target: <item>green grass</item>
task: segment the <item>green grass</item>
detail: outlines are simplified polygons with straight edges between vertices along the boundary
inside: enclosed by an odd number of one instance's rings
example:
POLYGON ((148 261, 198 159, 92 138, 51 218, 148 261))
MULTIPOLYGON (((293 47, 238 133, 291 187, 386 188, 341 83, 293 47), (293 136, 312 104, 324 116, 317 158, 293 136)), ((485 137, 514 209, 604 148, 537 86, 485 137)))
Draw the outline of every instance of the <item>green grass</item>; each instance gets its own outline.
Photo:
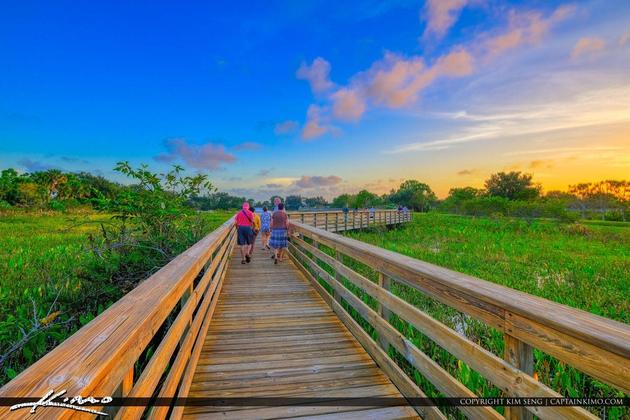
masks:
MULTIPOLYGON (((628 323, 630 316, 630 229, 616 224, 565 224, 551 221, 475 218, 430 213, 415 215, 412 223, 390 230, 382 229, 348 232, 347 236, 403 254, 551 300, 623 322, 628 323)), ((498 331, 406 286, 394 284, 393 292, 500 357, 503 353, 503 334, 498 331)), ((577 397, 623 396, 620 392, 592 378, 540 351, 535 349, 535 372, 539 380, 563 395, 577 397)), ((418 347, 478 395, 490 397, 501 395, 501 391, 406 322, 394 316, 389 320, 418 347)), ((391 348, 391 354, 399 364, 429 395, 440 396, 436 388, 391 348)), ((615 406, 605 412, 600 408, 592 408, 596 414, 610 418, 626 418, 629 410, 615 406)), ((376 280, 376 272, 365 265, 346 257, 343 262, 371 279, 376 280)), ((371 306, 376 308, 376 302, 344 280, 345 285, 371 306)), ((375 334, 357 313, 353 313, 367 331, 375 334)))
MULTIPOLYGON (((13 213, 0 216, 0 355, 5 354, 12 344, 21 341, 23 334, 20 328, 28 332, 32 326, 34 310, 37 319, 56 324, 33 336, 19 352, 13 354, 0 368, 0 384, 7 381, 108 307, 124 294, 112 280, 118 267, 116 261, 100 258, 88 249, 91 237, 97 244, 101 242, 100 224, 111 222, 111 215, 95 213, 72 214, 52 213, 47 214, 29 213, 13 213), (50 311, 51 317, 45 320, 50 311)), ((232 212, 209 212, 202 214, 209 232, 217 227, 231 216, 232 212)), ((148 275, 160 267, 146 267, 148 275)))
POLYGON ((474 218, 430 213, 414 215, 414 221, 409 225, 383 233, 374 231, 350 232, 348 236, 406 255, 564 304, 623 322, 630 323, 630 230, 612 225, 594 225, 566 224, 550 221, 526 221, 507 219, 474 218))

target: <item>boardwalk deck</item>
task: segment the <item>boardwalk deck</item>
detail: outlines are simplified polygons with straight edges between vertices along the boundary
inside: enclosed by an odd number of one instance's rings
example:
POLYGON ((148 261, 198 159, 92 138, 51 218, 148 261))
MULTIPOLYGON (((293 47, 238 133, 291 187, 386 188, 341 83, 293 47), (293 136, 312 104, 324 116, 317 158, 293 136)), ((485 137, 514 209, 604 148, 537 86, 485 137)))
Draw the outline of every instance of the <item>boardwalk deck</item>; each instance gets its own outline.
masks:
POLYGON ((236 406, 228 407, 186 406, 184 418, 280 418, 310 416, 321 418, 417 418, 416 412, 410 406, 374 407, 347 404, 349 398, 364 397, 402 397, 398 390, 380 369, 289 259, 274 265, 267 252, 261 250, 258 242, 252 264, 241 265, 238 249, 234 250, 221 295, 190 388, 189 397, 219 398, 260 397, 278 397, 277 406, 252 407, 236 406), (304 405, 289 405, 283 398, 308 398, 321 397, 341 400, 338 406, 333 403, 304 405))

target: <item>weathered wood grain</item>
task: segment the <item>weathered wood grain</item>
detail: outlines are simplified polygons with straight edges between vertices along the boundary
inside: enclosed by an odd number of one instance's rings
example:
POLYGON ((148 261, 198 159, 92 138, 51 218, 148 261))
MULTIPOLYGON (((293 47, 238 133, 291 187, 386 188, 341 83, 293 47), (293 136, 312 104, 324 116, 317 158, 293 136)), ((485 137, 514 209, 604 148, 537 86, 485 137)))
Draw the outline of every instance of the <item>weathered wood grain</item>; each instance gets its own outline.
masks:
POLYGON ((563 361, 577 367, 585 373, 627 392, 627 385, 630 381, 630 326, 586 312, 440 267, 361 242, 298 223, 292 223, 294 232, 308 237, 368 265, 398 282, 416 289, 458 310, 474 317, 497 329, 513 336, 533 347, 546 351, 563 361), (586 363, 578 362, 585 355, 586 363))
MULTIPOLYGON (((267 253, 256 248, 252 264, 240 265, 240 258, 233 258, 205 339, 190 387, 186 394, 191 397, 297 397, 301 396, 347 398, 383 396, 402 397, 397 389, 306 279, 289 259, 275 266, 267 253), (297 294, 302 301, 295 302, 291 299, 297 294)), ((288 417, 300 414, 321 415, 333 413, 339 417, 358 410, 365 411, 367 407, 326 405, 284 406, 280 403, 278 407, 183 407, 173 412, 173 419, 182 414, 184 418, 197 417, 259 418, 288 417)), ((415 411, 408 406, 392 412, 407 417, 415 417, 415 411)))

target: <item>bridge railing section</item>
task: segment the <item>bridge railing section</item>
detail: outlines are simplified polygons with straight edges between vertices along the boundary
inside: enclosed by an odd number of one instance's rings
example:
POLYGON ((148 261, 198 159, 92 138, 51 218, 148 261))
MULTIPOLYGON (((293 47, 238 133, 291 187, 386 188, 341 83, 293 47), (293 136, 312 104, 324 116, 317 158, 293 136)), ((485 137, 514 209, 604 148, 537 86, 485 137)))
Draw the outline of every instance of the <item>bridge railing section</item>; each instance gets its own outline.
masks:
MULTIPOLYGON (((187 396, 198 359, 216 306, 228 265, 228 261, 236 236, 232 218, 174 259, 61 344, 0 389, 0 397, 43 397, 50 389, 56 392, 66 390, 65 396, 155 397, 187 396)), ((176 419, 181 413, 183 406, 156 405, 145 411, 145 407, 133 406, 113 407, 87 407, 107 411, 115 418, 136 419, 142 416, 157 419, 165 418, 171 412, 176 419)), ((30 417, 37 418, 66 418, 80 413, 58 408, 40 408, 30 417)), ((23 418, 27 409, 9 412, 8 407, 0 407, 0 418, 23 418)))
POLYGON ((329 231, 334 232, 372 227, 378 225, 393 225, 411 221, 412 217, 411 212, 407 211, 389 210, 375 210, 373 213, 368 210, 354 210, 350 209, 347 213, 342 211, 324 211, 302 212, 288 212, 290 221, 295 221, 329 231))
MULTIPOLYGON (((474 393, 391 324, 402 320, 409 328, 413 327, 437 346, 465 364, 502 391, 504 396, 536 397, 562 397, 558 393, 535 378, 533 351, 537 349, 583 372, 628 394, 630 390, 630 326, 428 263, 294 221, 289 251, 292 258, 327 302, 406 397, 424 397, 423 393, 389 356, 393 349, 412 366, 442 394, 448 397, 477 397, 474 393), (392 293, 393 285, 431 298, 494 329, 504 337, 504 354, 500 357, 396 294, 392 293), (373 335, 368 334, 352 316, 360 315, 361 322, 373 335)), ((590 418, 594 416, 581 407, 506 407, 506 418, 530 418, 532 414, 542 418, 590 418)), ((473 418, 498 418, 501 414, 488 407, 459 407, 464 415, 473 418)), ((415 407, 421 414, 428 417, 441 418, 443 413, 429 407, 415 407)))

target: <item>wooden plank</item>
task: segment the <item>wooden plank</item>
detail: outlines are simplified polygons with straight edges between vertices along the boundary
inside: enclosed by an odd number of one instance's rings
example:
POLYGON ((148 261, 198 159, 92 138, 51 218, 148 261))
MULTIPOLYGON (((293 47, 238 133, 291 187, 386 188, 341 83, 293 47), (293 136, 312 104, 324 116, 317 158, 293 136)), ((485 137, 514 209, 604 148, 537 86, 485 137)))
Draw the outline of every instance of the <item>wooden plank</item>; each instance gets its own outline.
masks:
MULTIPOLYGON (((403 395, 409 398, 426 398, 426 395, 411 380, 370 337, 361 327, 325 289, 319 283, 301 264, 295 255, 291 252, 290 256, 301 270, 304 276, 308 278, 313 286, 354 335, 361 344, 399 389, 403 395)), ((441 413, 437 407, 430 407, 414 406, 415 410, 424 418, 437 419, 445 419, 446 417, 441 413)), ((297 249, 293 244, 290 248, 297 249)), ((303 253, 300 257, 307 258, 303 253)))
POLYGON ((615 375, 606 360, 626 360, 622 366, 626 367, 630 358, 630 326, 482 280, 427 263, 348 238, 296 224, 293 230, 312 238, 323 244, 365 263, 398 281, 429 295, 502 331, 507 331, 506 316, 511 313, 533 324, 545 326, 558 341, 553 347, 545 337, 540 337, 528 330, 509 333, 534 347, 542 349, 556 347, 555 357, 568 363, 574 363, 573 354, 559 349, 591 349, 600 356, 590 358, 590 363, 578 366, 581 371, 622 389, 630 382, 629 371, 624 368, 615 375))
MULTIPOLYGON (((178 394, 178 397, 186 397, 192 383, 195 371, 203 345, 204 338, 213 317, 214 311, 219 300, 227 269, 222 272, 216 291, 208 308, 206 313, 201 313, 197 316, 204 321, 201 326, 185 371, 183 375, 178 394)), ((182 415, 184 407, 180 405, 174 407, 170 417, 176 419, 180 418, 182 415)))
MULTIPOLYGON (((274 265, 271 259, 256 258, 255 252, 253 263, 245 265, 233 260, 204 342, 191 384, 187 391, 189 396, 206 396, 225 397, 257 395, 267 397, 271 395, 320 397, 328 394, 343 399, 344 395, 363 396, 386 394, 400 397, 400 393, 334 313, 326 305, 320 296, 290 261, 274 265), (308 290, 301 295, 302 302, 291 302, 291 293, 284 299, 285 290, 308 290), (284 273, 281 282, 274 276, 278 273, 284 273), (256 295, 262 290, 260 300, 256 295)), ((348 407, 323 406, 261 407, 246 410, 242 407, 231 407, 218 410, 214 407, 186 407, 174 412, 174 417, 204 415, 263 418, 284 413, 324 414, 332 412, 354 411, 365 407, 348 407)), ((416 413, 407 406, 400 411, 412 416, 416 413)))

